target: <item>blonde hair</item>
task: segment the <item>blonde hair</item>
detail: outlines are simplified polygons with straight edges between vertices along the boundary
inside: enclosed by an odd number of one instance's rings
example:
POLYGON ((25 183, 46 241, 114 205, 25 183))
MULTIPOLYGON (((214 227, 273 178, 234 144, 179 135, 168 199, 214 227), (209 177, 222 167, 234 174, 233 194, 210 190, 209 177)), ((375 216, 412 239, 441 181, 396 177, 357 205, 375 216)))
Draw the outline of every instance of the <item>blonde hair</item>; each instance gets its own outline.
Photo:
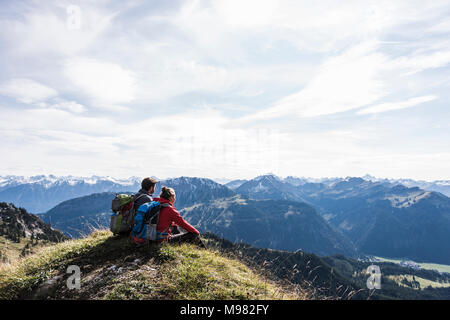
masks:
POLYGON ((170 187, 163 186, 161 190, 160 197, 165 199, 168 200, 171 196, 175 196, 175 192, 173 188, 168 188, 170 187))

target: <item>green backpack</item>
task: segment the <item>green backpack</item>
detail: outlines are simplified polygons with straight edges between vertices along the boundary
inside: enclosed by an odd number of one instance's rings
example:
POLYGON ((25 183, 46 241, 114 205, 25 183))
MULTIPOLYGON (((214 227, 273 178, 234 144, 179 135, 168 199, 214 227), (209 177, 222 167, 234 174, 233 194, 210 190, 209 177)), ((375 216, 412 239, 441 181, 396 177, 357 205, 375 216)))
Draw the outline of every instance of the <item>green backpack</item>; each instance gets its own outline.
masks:
POLYGON ((135 199, 135 195, 121 194, 117 194, 112 201, 111 206, 113 213, 110 218, 110 229, 113 234, 128 234, 131 230, 134 224, 134 219, 136 211, 134 207, 134 202, 141 197, 145 195, 143 193, 136 198, 135 199))

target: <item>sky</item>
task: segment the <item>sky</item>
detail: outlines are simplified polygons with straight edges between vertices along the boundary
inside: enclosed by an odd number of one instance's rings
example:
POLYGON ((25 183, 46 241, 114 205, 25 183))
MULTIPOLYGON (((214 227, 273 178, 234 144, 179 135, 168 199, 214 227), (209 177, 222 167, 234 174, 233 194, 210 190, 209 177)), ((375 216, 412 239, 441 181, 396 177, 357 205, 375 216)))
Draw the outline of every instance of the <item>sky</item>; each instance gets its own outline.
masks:
POLYGON ((46 174, 82 176, 101 175, 123 178, 134 176, 154 176, 162 178, 185 176, 236 179, 247 179, 270 172, 280 176, 319 177, 375 176, 382 178, 408 178, 428 181, 450 179, 450 1, 326 1, 235 0, 217 1, 103 1, 0 1, 0 141, 2 149, 0 175, 31 175, 46 174))

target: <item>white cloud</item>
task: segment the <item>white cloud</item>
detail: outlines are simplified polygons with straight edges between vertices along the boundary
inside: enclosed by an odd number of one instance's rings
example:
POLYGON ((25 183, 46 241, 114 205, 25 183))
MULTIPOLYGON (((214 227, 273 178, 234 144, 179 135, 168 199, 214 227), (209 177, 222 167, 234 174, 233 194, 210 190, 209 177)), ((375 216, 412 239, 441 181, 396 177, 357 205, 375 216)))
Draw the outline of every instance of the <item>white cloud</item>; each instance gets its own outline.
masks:
POLYGON ((303 89, 274 103, 272 107, 244 118, 245 121, 274 118, 282 116, 295 115, 302 117, 307 117, 323 115, 346 111, 372 103, 385 95, 383 83, 380 77, 379 72, 386 60, 385 56, 375 51, 376 43, 370 42, 355 46, 336 57, 328 58, 320 67, 317 73, 307 84, 303 89))
MULTIPOLYGON (((24 112, 3 107, 0 128, 2 143, 11 147, 10 157, 2 159, 2 167, 37 171, 36 167, 71 174, 133 175, 155 170, 155 175, 167 176, 184 175, 247 177, 270 171, 283 174, 344 175, 360 172, 387 176, 401 170, 416 173, 415 167, 426 160, 418 157, 412 164, 406 158, 415 154, 403 140, 392 143, 389 126, 384 123, 369 134, 356 126, 360 121, 370 124, 374 117, 356 117, 351 112, 339 122, 320 116, 362 108, 358 113, 378 112, 408 108, 436 97, 444 104, 446 96, 445 69, 450 61, 446 19, 442 1, 425 2, 421 1, 331 1, 309 2, 261 0, 261 1, 188 1, 167 3, 147 4, 134 0, 129 11, 119 2, 81 2, 82 29, 67 30, 66 4, 30 3, 22 6, 10 5, 0 19, 0 67, 3 71, 0 93, 28 105, 24 112), (171 111, 164 116, 153 118, 151 112, 141 112, 145 105, 159 104, 171 111), (97 117, 96 108, 129 112, 97 117), (220 111, 228 111, 234 115, 248 113, 248 117, 228 119, 220 111), (214 110, 202 109, 186 112, 184 107, 209 105, 214 110), (385 170, 391 154, 397 163, 385 170), (276 119, 255 125, 248 121, 276 119), (235 108, 248 104, 241 113, 235 108), (26 160, 33 153, 33 165, 26 160), (133 157, 123 157, 125 149, 133 157), (7 79, 20 80, 18 84, 7 79)), ((422 170, 432 175, 448 171, 447 156, 441 154, 438 167, 422 170)), ((440 140, 426 161, 448 144, 440 140)), ((408 124, 418 122, 416 118, 404 118, 408 124)), ((410 141, 418 141, 412 132, 410 141)))
POLYGON ((448 153, 439 154, 428 150, 421 155, 401 149, 392 152, 376 145, 384 143, 387 132, 382 137, 376 127, 367 128, 363 123, 359 128, 316 130, 312 133, 308 130, 287 132, 283 130, 283 122, 264 127, 233 127, 234 120, 224 117, 220 111, 207 109, 144 119, 130 124, 103 117, 91 117, 50 108, 46 109, 35 109, 23 111, 4 109, 0 121, 0 133, 4 147, 14 147, 14 154, 1 160, 4 168, 17 168, 57 174, 94 174, 120 176, 143 175, 150 171, 157 176, 173 176, 188 175, 210 177, 249 178, 271 171, 279 175, 338 176, 373 174, 380 176, 438 177, 448 165, 448 153), (28 165, 28 154, 33 154, 33 166, 28 165), (431 162, 437 164, 430 167, 431 162))
POLYGON ((6 96, 11 97, 23 103, 34 103, 46 100, 57 95, 58 93, 56 90, 40 83, 30 79, 20 78, 15 78, 1 84, 0 87, 0 94, 6 96))
POLYGON ((194 60, 188 60, 182 57, 174 58, 166 57, 151 63, 151 67, 146 71, 139 84, 137 92, 138 92, 137 99, 148 101, 166 100, 174 96, 198 90, 209 92, 222 92, 228 90, 232 85, 234 80, 231 73, 226 68, 200 63, 194 60))
MULTIPOLYGON (((378 176, 432 180, 441 179, 448 179, 447 171, 450 158, 450 153, 441 151, 443 149, 434 150, 422 144, 419 148, 404 148, 408 143, 409 136, 404 138, 399 136, 392 138, 392 131, 387 130, 383 131, 376 127, 371 128, 361 125, 360 127, 343 130, 322 130, 318 132, 293 133, 284 137, 280 150, 280 167, 278 174, 284 176, 291 175, 294 170, 298 176, 329 177, 362 176, 368 173, 378 176)), ((436 139, 428 139, 421 140, 431 142, 436 139)), ((413 144, 417 147, 417 143, 413 144)))
POLYGON ((61 100, 51 105, 52 108, 60 109, 69 111, 75 113, 81 113, 86 111, 86 107, 74 101, 69 101, 61 100))
POLYGON ((446 19, 448 20, 445 20, 436 24, 434 24, 430 27, 429 27, 427 31, 428 31, 431 33, 446 33, 450 32, 450 20, 446 19))
POLYGON ((86 111, 86 107, 74 101, 68 101, 59 97, 58 92, 54 89, 30 79, 12 79, 0 85, 0 95, 11 97, 22 103, 32 106, 36 106, 42 108, 52 108, 65 110, 74 113, 81 113, 86 111))
POLYGON ((218 15, 222 20, 226 24, 233 27, 256 27, 265 26, 273 23, 277 12, 279 9, 279 1, 273 0, 249 0, 245 1, 233 0, 228 0, 226 1, 213 1, 212 4, 218 15))
POLYGON ((26 167, 28 160, 25 154, 34 154, 33 164, 53 170, 76 173, 85 172, 86 168, 95 168, 96 173, 121 176, 145 174, 148 170, 153 170, 157 176, 192 175, 209 176, 221 168, 220 175, 231 177, 245 176, 266 172, 268 167, 277 168, 279 159, 277 151, 280 133, 275 130, 258 128, 230 128, 228 124, 230 120, 217 111, 205 109, 198 112, 164 116, 141 120, 129 125, 101 117, 90 117, 52 108, 45 109, 33 109, 22 112, 15 110, 3 110, 0 122, 0 134, 5 147, 14 147, 14 156, 1 160, 5 167, 26 167), (18 140, 23 141, 19 146, 15 146, 18 140), (64 167, 59 166, 63 161, 64 167), (13 120, 20 117, 20 121, 13 120))
POLYGON ((391 68, 400 69, 405 70, 405 75, 409 76, 424 70, 438 68, 443 67, 450 64, 450 44, 447 44, 447 48, 440 48, 431 52, 423 53, 414 53, 408 56, 401 57, 390 61, 391 68))
POLYGON ((80 5, 81 13, 81 29, 72 30, 67 27, 69 18, 67 9, 71 3, 58 2, 54 3, 25 4, 13 15, 19 19, 6 18, 0 19, 0 29, 4 32, 0 35, 8 41, 8 48, 16 54, 25 55, 53 54, 72 55, 77 54, 92 45, 98 38, 110 25, 117 13, 107 9, 102 9, 101 6, 94 6, 86 2, 80 5))
POLYGON ((110 106, 116 107, 123 103, 129 103, 134 99, 136 92, 136 76, 134 72, 123 68, 119 65, 114 63, 106 62, 88 58, 75 58, 67 61, 64 66, 64 74, 72 83, 76 87, 83 93, 92 99, 94 107, 107 108, 110 106))
MULTIPOLYGON (((305 87, 298 92, 283 98, 264 110, 247 116, 241 119, 243 124, 249 121, 269 119, 294 115, 298 117, 312 117, 337 113, 367 106, 381 100, 396 91, 408 90, 413 92, 420 90, 420 86, 415 83, 416 79, 411 77, 422 71, 445 67, 450 63, 450 49, 447 42, 436 46, 425 52, 419 49, 406 56, 398 57, 391 57, 381 51, 382 42, 371 41, 360 43, 346 50, 340 54, 326 59, 307 83, 305 87)), ((380 103, 380 107, 367 109, 358 113, 366 113, 370 110, 394 109, 401 109, 434 100, 435 95, 424 95, 401 103, 380 103)))
POLYGON ((22 134, 25 136, 31 133, 43 130, 64 131, 74 132, 91 136, 110 135, 109 131, 114 127, 115 122, 105 118, 92 117, 85 115, 75 114, 67 110, 55 108, 50 105, 46 105, 41 108, 32 108, 23 110, 2 108, 2 116, 0 120, 0 127, 5 130, 14 131, 22 134))
POLYGON ((403 109, 413 107, 423 103, 429 102, 437 99, 439 97, 431 95, 427 95, 429 96, 424 96, 411 98, 405 101, 398 102, 384 103, 369 107, 361 110, 356 113, 358 114, 365 114, 385 112, 395 110, 403 109))

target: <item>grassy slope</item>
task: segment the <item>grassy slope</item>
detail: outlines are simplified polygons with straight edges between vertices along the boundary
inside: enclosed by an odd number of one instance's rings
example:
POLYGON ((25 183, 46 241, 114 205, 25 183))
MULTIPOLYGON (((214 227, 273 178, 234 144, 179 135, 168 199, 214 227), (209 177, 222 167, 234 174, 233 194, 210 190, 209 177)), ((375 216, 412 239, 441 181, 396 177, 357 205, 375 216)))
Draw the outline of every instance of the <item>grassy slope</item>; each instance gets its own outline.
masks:
POLYGON ((1 256, 0 263, 3 262, 15 261, 19 258, 24 247, 29 243, 30 253, 36 252, 39 248, 48 245, 53 243, 45 240, 39 240, 38 244, 32 245, 32 242, 30 238, 20 238, 20 243, 14 242, 8 239, 3 236, 0 236, 0 246, 1 256))
MULTIPOLYGON (((433 263, 417 262, 418 265, 422 268, 428 270, 436 270, 440 272, 445 272, 450 273, 450 265, 438 264, 433 263)), ((404 259, 385 258, 383 257, 375 256, 379 261, 384 262, 390 262, 398 264, 402 261, 404 261, 404 259)))
POLYGON ((0 265, 0 299, 43 299, 47 298, 54 299, 309 299, 308 293, 300 287, 278 283, 270 279, 239 261, 222 255, 218 251, 199 249, 191 245, 176 246, 165 244, 158 246, 152 245, 138 248, 125 237, 113 237, 109 231, 97 231, 86 238, 68 241, 41 248, 34 254, 17 260, 11 264, 0 265), (67 289, 66 282, 70 274, 65 274, 68 265, 78 265, 81 269, 81 289, 67 289))
POLYGON ((391 275, 387 277, 395 281, 400 285, 405 286, 407 286, 402 283, 403 278, 410 282, 416 281, 420 284, 420 288, 422 289, 431 286, 429 287, 436 288, 445 288, 450 287, 450 283, 446 282, 440 282, 434 281, 427 279, 422 278, 417 276, 413 277, 412 275, 408 275, 404 274, 406 275, 391 275))

